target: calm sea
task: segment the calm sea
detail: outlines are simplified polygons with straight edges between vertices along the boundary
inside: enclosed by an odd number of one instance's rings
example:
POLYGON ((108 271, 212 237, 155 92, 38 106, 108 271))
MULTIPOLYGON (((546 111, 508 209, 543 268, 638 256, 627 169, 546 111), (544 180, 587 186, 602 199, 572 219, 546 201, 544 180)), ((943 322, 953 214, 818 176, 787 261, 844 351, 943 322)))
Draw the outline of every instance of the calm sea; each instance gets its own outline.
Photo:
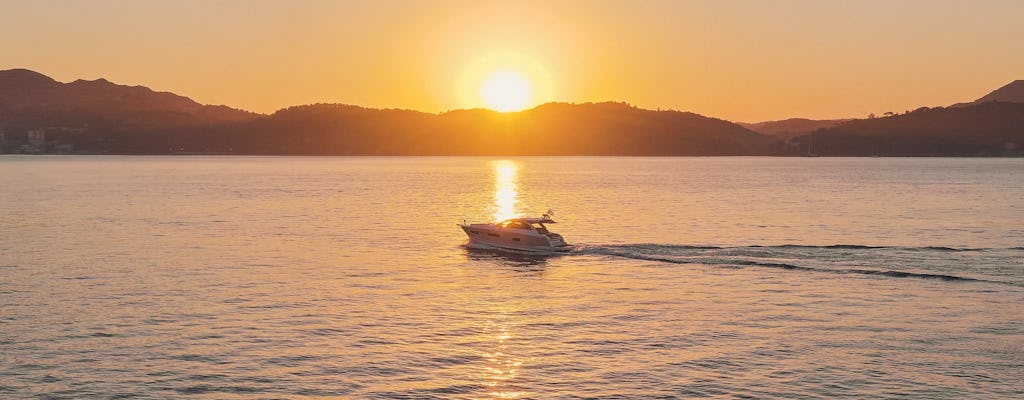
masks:
POLYGON ((671 398, 839 398, 1020 399, 1024 393, 1024 159, 760 158, 443 158, 2 156, 0 164, 0 398, 440 398, 444 399, 671 398), (539 214, 552 207, 560 223, 549 227, 577 246, 570 254, 545 258, 470 251, 456 222, 539 214))

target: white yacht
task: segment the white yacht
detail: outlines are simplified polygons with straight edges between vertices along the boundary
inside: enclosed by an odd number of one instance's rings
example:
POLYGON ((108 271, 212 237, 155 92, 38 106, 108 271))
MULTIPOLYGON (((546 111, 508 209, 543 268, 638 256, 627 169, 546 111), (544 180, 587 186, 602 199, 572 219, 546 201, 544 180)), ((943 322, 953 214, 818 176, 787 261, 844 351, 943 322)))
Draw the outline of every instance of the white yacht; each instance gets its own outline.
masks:
POLYGON ((513 218, 496 223, 459 224, 469 238, 466 246, 472 248, 505 250, 510 251, 534 253, 548 253, 569 251, 571 248, 559 234, 549 231, 545 224, 557 223, 551 217, 553 213, 549 212, 540 217, 513 218))

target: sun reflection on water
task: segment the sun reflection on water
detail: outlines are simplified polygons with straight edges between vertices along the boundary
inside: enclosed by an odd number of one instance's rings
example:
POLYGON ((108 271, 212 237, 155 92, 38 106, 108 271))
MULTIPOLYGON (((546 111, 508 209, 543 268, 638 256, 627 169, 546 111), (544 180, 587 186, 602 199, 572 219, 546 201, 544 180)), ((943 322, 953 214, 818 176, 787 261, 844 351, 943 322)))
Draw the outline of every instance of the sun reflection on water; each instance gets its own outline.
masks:
POLYGON ((494 216, 495 222, 517 217, 516 208, 518 194, 517 190, 518 176, 518 164, 513 161, 507 160, 495 160, 490 163, 494 169, 495 181, 495 211, 494 216))
POLYGON ((490 398, 505 399, 513 399, 525 396, 527 392, 516 390, 513 380, 518 376, 523 363, 522 359, 510 353, 508 342, 514 338, 510 323, 489 321, 484 333, 494 343, 493 351, 481 354, 488 361, 483 375, 484 383, 487 387, 487 394, 490 398))

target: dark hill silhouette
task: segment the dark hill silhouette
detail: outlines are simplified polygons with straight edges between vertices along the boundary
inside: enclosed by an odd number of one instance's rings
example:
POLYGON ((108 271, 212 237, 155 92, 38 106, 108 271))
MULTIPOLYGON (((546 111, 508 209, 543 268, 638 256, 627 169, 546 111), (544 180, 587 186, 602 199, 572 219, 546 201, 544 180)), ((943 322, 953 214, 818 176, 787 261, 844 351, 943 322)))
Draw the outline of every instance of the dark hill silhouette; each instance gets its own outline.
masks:
POLYGON ((208 148, 230 148, 237 152, 263 154, 407 155, 411 154, 434 155, 730 155, 765 154, 772 140, 731 123, 684 112, 643 110, 620 103, 573 104, 549 103, 530 110, 512 113, 503 113, 482 109, 458 110, 437 115, 407 110, 380 110, 344 105, 323 104, 288 108, 263 119, 239 127, 222 141, 206 144, 208 148))
POLYGON ((687 112, 644 110, 621 103, 608 103, 577 104, 549 103, 511 117, 518 126, 517 132, 527 133, 516 144, 520 153, 547 154, 651 155, 744 155, 765 154, 766 148, 773 140, 732 123, 687 112))
POLYGON ((826 120, 814 120, 802 118, 792 118, 784 120, 767 121, 756 123, 736 123, 746 128, 765 135, 778 137, 782 139, 788 139, 793 137, 807 134, 815 131, 819 129, 832 127, 844 122, 849 121, 849 119, 826 120))
POLYGON ((0 70, 0 81, 5 92, 18 90, 23 91, 25 95, 30 95, 37 91, 48 89, 53 89, 60 86, 60 83, 47 76, 30 70, 22 69, 13 69, 9 70, 0 70))
POLYGON ((972 102, 964 103, 956 103, 950 107, 962 107, 990 102, 1001 102, 1024 103, 1024 80, 1016 80, 1008 84, 995 90, 980 98, 972 102))
POLYGON ((773 140, 729 122, 685 112, 644 110, 622 103, 548 104, 523 112, 503 113, 483 109, 459 110, 441 114, 329 104, 289 107, 267 117, 222 106, 206 106, 172 93, 153 91, 145 87, 118 85, 103 79, 62 83, 28 69, 0 71, 0 127, 6 134, 8 150, 26 142, 27 131, 46 131, 47 149, 71 144, 71 151, 129 153, 221 152, 238 154, 431 155, 738 155, 767 154, 773 140))
POLYGON ((290 107, 267 116, 220 106, 203 105, 183 96, 136 86, 117 85, 104 79, 61 83, 39 73, 21 69, 0 72, 0 151, 150 154, 189 153, 369 155, 580 155, 665 156, 702 155, 806 155, 864 156, 873 155, 900 156, 1017 156, 1024 155, 1024 104, 982 99, 1015 99, 1022 85, 1017 81, 965 107, 922 109, 905 114, 844 122, 795 119, 756 124, 758 129, 774 132, 776 136, 766 136, 733 123, 688 112, 644 110, 622 103, 549 103, 522 112, 504 113, 483 109, 459 110, 438 114, 396 109, 373 109, 349 105, 325 104, 290 107), (800 135, 793 131, 817 127, 813 133, 800 135))
POLYGON ((46 131, 46 141, 68 145, 78 151, 101 152, 110 150, 130 135, 142 135, 174 128, 199 128, 208 129, 221 125, 251 121, 260 115, 223 106, 202 105, 186 97, 166 92, 157 92, 142 86, 129 86, 114 84, 104 79, 75 81, 70 83, 61 83, 36 72, 23 69, 0 71, 0 131, 5 133, 6 148, 15 148, 26 142, 26 131, 46 131))
POLYGON ((825 156, 1024 156, 1024 103, 987 102, 964 107, 934 108, 921 108, 909 113, 882 118, 852 120, 831 128, 820 129, 812 134, 790 139, 787 155, 803 155, 809 152, 825 156))
POLYGON ((90 81, 80 80, 69 83, 61 83, 36 72, 22 69, 0 71, 0 124, 9 131, 21 128, 66 127, 80 128, 85 126, 102 127, 107 130, 130 129, 163 128, 170 126, 230 123, 252 120, 259 115, 223 106, 209 106, 200 104, 186 97, 166 92, 155 92, 146 87, 117 85, 104 79, 90 81))
POLYGON ((1016 80, 978 99, 973 103, 1000 102, 1024 103, 1024 80, 1016 80))

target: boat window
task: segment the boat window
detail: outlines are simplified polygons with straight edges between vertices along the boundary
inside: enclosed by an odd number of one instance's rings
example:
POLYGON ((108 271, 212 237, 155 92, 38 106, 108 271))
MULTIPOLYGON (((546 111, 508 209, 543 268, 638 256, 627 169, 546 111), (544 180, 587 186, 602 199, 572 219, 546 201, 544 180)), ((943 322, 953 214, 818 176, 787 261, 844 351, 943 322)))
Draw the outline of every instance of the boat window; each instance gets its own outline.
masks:
POLYGON ((530 230, 532 229, 529 224, 519 221, 511 221, 507 226, 507 228, 525 230, 530 230))
POLYGON ((548 233, 548 231, 545 226, 541 223, 536 223, 531 225, 539 232, 543 234, 548 233))

